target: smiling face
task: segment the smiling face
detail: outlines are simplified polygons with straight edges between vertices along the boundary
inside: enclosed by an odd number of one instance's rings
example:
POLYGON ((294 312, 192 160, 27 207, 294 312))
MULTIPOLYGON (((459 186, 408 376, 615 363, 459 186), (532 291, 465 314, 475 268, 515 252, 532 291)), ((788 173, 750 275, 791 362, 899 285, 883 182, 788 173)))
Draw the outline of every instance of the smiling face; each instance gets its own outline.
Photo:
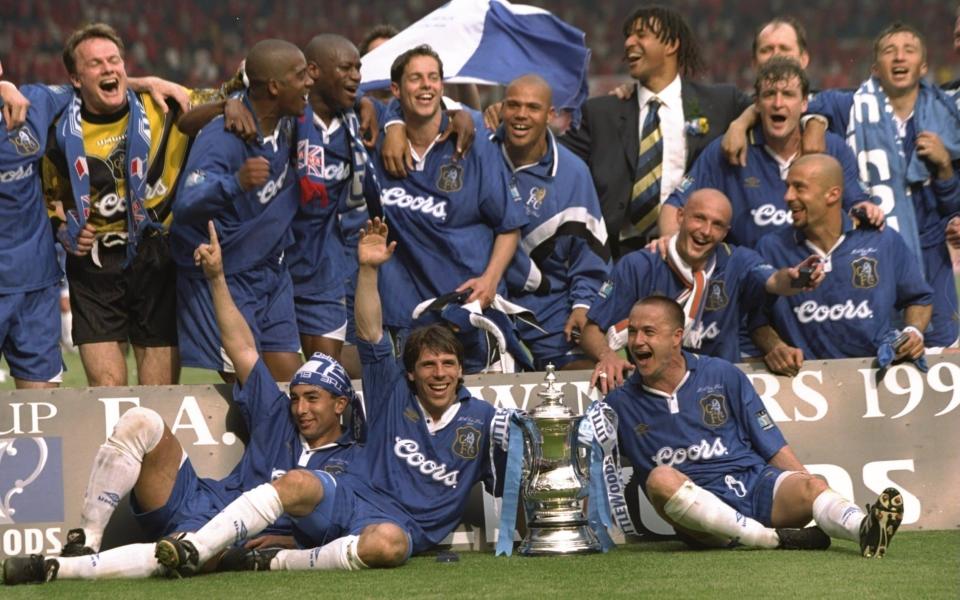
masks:
POLYGON ((70 76, 72 84, 79 89, 86 110, 94 114, 106 115, 116 112, 126 105, 127 80, 123 58, 117 45, 107 38, 93 37, 80 42, 74 50, 75 72, 70 76))
POLYGON ((923 42, 913 33, 906 31, 899 31, 882 37, 878 42, 876 47, 875 60, 872 70, 873 74, 878 78, 885 93, 890 96, 899 96, 919 89, 919 80, 927 74, 927 67, 923 42))
POLYGON ((639 303, 632 308, 628 320, 628 346, 633 361, 645 384, 653 386, 666 375, 669 369, 681 359, 681 349, 683 334, 683 325, 672 318, 669 311, 659 304, 639 303))
POLYGON ((810 231, 829 225, 831 221, 839 218, 839 203, 842 196, 842 188, 836 184, 839 163, 822 164, 833 158, 827 156, 820 160, 823 155, 811 155, 798 160, 790 169, 786 180, 787 188, 784 198, 791 213, 794 228, 810 231))
POLYGON ((279 79, 271 80, 270 85, 276 96, 281 116, 298 116, 302 115, 306 105, 308 89, 312 86, 313 81, 308 72, 306 60, 299 50, 295 53, 291 53, 286 59, 289 65, 282 72, 279 79))
POLYGON ((667 83, 673 80, 677 72, 677 58, 678 42, 666 43, 660 40, 658 33, 659 29, 655 21, 652 28, 642 20, 638 18, 626 37, 624 43, 624 54, 629 70, 630 76, 637 80, 642 84, 648 87, 647 82, 653 79, 663 80, 667 83))
POLYGON ((309 384, 297 384, 290 387, 290 409, 293 420, 299 432, 311 447, 334 441, 340 436, 340 419, 347 405, 347 399, 342 396, 334 396, 325 389, 309 384))
POLYGON ((767 140, 787 140, 788 138, 800 136, 799 122, 801 117, 807 108, 807 100, 802 90, 802 86, 799 78, 794 77, 778 81, 763 81, 756 102, 760 115, 764 135, 767 140))
POLYGON ((685 206, 678 211, 679 228, 677 236, 677 251, 694 271, 703 267, 716 247, 727 236, 732 216, 732 210, 728 199, 719 191, 707 188, 698 190, 691 194, 685 206))
POLYGON ((501 119, 504 125, 508 148, 523 149, 546 148, 546 130, 550 119, 556 115, 551 103, 550 88, 544 84, 527 81, 521 81, 512 84, 508 87, 502 106, 501 119))
POLYGON ((348 45, 344 45, 332 48, 316 61, 309 61, 309 72, 314 82, 311 92, 319 96, 333 114, 353 107, 356 101, 356 95, 361 79, 360 73, 361 63, 358 51, 352 44, 348 45))
POLYGON ((421 352, 414 366, 413 372, 408 372, 407 377, 414 385, 416 396, 428 411, 437 414, 441 414, 456 400, 459 381, 462 376, 462 368, 456 355, 448 352, 438 352, 425 347, 421 352))
POLYGON ((391 83, 391 89, 395 97, 399 99, 405 118, 415 118, 421 120, 429 120, 439 114, 443 90, 442 77, 438 61, 430 55, 415 55, 410 58, 405 67, 399 83, 391 83))
POLYGON ((797 61, 802 68, 806 68, 809 61, 809 56, 805 50, 801 50, 796 30, 790 24, 778 22, 770 24, 763 28, 757 36, 754 58, 755 68, 760 66, 775 56, 783 56, 797 61))

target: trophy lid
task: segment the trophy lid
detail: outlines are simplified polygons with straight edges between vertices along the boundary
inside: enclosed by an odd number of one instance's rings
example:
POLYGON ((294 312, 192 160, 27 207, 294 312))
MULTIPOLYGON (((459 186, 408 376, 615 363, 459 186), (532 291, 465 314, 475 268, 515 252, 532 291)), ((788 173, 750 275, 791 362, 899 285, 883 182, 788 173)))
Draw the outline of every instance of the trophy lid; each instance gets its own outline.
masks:
POLYGON ((563 404, 563 394, 556 382, 555 366, 551 363, 546 366, 545 383, 540 384, 545 388, 537 392, 538 397, 544 399, 539 405, 530 411, 530 416, 534 418, 571 418, 576 416, 570 409, 563 404))

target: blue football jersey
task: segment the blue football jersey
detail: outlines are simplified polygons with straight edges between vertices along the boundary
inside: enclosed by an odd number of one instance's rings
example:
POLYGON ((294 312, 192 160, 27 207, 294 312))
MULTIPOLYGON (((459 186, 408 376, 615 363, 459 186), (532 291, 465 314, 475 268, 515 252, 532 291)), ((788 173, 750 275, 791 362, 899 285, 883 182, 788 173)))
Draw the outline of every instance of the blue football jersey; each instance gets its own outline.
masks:
MULTIPOLYGON (((845 227, 842 240, 828 255, 822 257, 826 274, 824 282, 815 290, 788 297, 778 297, 773 301, 772 324, 788 344, 802 349, 806 359, 820 359, 875 356, 882 339, 893 327, 891 319, 895 312, 913 304, 928 305, 933 302, 932 290, 916 267, 916 260, 899 234, 888 227, 880 231, 873 229, 853 229, 849 220, 844 218, 845 227)), ((773 266, 790 266, 815 252, 800 231, 788 230, 765 236, 758 245, 758 250, 773 266)))
POLYGON ((339 199, 347 193, 351 176, 351 152, 345 126, 337 119, 330 125, 337 127, 329 134, 323 129, 318 117, 312 115, 315 125, 307 129, 308 139, 298 139, 298 160, 306 162, 306 168, 314 172, 313 176, 321 181, 326 188, 327 198, 323 200, 315 196, 305 203, 301 199, 292 226, 294 242, 287 252, 288 267, 294 284, 295 293, 305 293, 342 286, 347 272, 344 242, 339 230, 338 207, 339 199))
MULTIPOLYGON (((326 200, 316 196, 306 200, 302 195, 292 226, 294 242, 287 250, 286 257, 296 296, 340 287, 357 268, 355 256, 348 254, 348 245, 355 245, 358 232, 369 216, 366 205, 351 206, 350 191, 353 174, 351 141, 346 123, 335 117, 328 127, 309 109, 302 118, 311 118, 311 127, 299 127, 301 132, 297 141, 299 166, 307 170, 311 180, 322 182, 326 191, 326 200)), ((376 187, 371 180, 375 175, 372 170, 367 172, 363 188, 366 203, 379 203, 376 187)))
POLYGON ((364 450, 353 462, 347 472, 359 476, 383 498, 380 508, 410 517, 421 530, 412 532, 413 553, 422 552, 443 540, 459 523, 474 484, 482 480, 489 485, 492 478, 489 433, 495 408, 484 400, 471 397, 464 387, 458 392, 459 409, 451 422, 433 434, 428 431, 421 408, 399 363, 393 355, 389 338, 385 335, 379 344, 374 345, 361 341, 358 345, 363 365, 363 388, 368 432, 364 450))
POLYGON ((645 387, 639 372, 632 375, 623 386, 610 393, 605 400, 618 415, 618 440, 621 451, 628 457, 644 486, 649 473, 655 466, 668 466, 683 472, 696 483, 711 479, 718 474, 738 471, 765 464, 787 443, 765 409, 761 400, 745 375, 732 364, 724 360, 683 352, 688 373, 673 396, 645 387))
POLYGON ((385 324, 394 327, 410 327, 413 309, 422 301, 449 293, 465 281, 481 275, 488 265, 496 235, 521 228, 528 221, 521 202, 510 197, 507 170, 496 146, 483 136, 478 136, 469 152, 461 159, 454 159, 455 140, 450 139, 429 148, 420 165, 401 180, 388 175, 379 156, 374 161, 381 186, 381 204, 383 213, 390 227, 390 239, 398 242, 393 258, 381 267, 379 283, 382 297, 392 299, 383 306, 385 324))
MULTIPOLYGON (((229 475, 219 480, 207 478, 201 481, 204 486, 219 497, 225 505, 244 492, 264 483, 272 481, 289 471, 298 468, 327 471, 335 475, 346 471, 359 450, 352 435, 352 428, 347 427, 337 442, 318 449, 309 449, 295 426, 291 413, 291 402, 289 396, 281 391, 261 358, 252 370, 245 384, 235 384, 232 397, 243 418, 250 436, 241 458, 229 475)), ((291 527, 285 516, 281 521, 273 525, 270 530, 286 530, 291 527)))
MULTIPOLYGON (((684 206, 691 193, 699 189, 712 188, 720 190, 730 199, 733 217, 725 242, 753 249, 761 237, 770 232, 791 227, 792 219, 784 199, 786 187, 776 160, 766 148, 761 124, 749 131, 747 151, 747 165, 743 167, 730 165, 723 153, 720 139, 715 140, 703 151, 687 174, 666 202, 679 208, 684 206)), ((840 136, 828 132, 825 139, 826 153, 836 158, 843 168, 844 182, 842 203, 845 210, 869 198, 859 180, 857 163, 853 153, 840 136)))
POLYGON ((610 268, 605 240, 606 232, 592 179, 586 164, 565 147, 557 145, 555 138, 548 133, 547 152, 537 163, 513 168, 499 138, 495 138, 510 174, 509 184, 511 196, 522 203, 529 222, 522 228, 518 255, 524 253, 536 262, 539 282, 531 282, 529 262, 515 258, 507 269, 506 277, 511 297, 536 315, 547 312, 559 303, 568 311, 575 306, 591 306, 601 286, 609 275, 610 268))
POLYGON ((171 254, 181 271, 191 277, 203 277, 201 269, 194 265, 193 252, 199 244, 208 242, 207 220, 214 220, 222 249, 224 270, 228 275, 248 270, 270 260, 277 260, 294 239, 289 226, 296 213, 299 194, 296 169, 292 161, 295 142, 294 120, 284 117, 269 136, 247 143, 232 133, 225 131, 222 117, 218 117, 204 127, 194 141, 179 185, 173 209, 174 219, 171 229, 171 254), (255 157, 265 157, 270 163, 270 177, 264 185, 249 191, 241 190, 237 174, 246 160, 255 157))
MULTIPOLYGON (((766 282, 775 270, 753 250, 721 243, 715 248, 716 264, 707 286, 701 321, 702 327, 700 353, 723 358, 732 362, 740 359, 738 332, 744 314, 762 305, 766 282)), ((588 317, 606 333, 611 327, 624 328, 631 308, 635 302, 649 295, 663 295, 675 299, 688 288, 659 253, 639 250, 623 256, 614 268, 612 277, 601 290, 597 300, 588 313, 588 317)))
POLYGON ((0 230, 0 295, 32 291, 54 285, 61 277, 61 270, 57 261, 52 230, 49 222, 41 184, 41 161, 47 146, 48 133, 53 122, 72 99, 74 91, 66 86, 23 85, 19 90, 30 102, 26 122, 16 130, 8 131, 6 123, 0 115, 0 220, 4 225, 0 230))

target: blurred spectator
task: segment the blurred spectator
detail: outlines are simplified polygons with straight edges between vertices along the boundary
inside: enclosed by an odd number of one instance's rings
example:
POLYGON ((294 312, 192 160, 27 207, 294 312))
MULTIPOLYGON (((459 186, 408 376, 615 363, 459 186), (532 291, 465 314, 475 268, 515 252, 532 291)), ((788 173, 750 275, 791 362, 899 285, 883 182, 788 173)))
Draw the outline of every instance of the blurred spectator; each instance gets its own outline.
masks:
MULTIPOLYGON (((357 41, 374 25, 386 22, 403 28, 443 4, 445 0, 369 0, 363 3, 325 3, 320 13, 309 0, 289 0, 281 5, 265 0, 212 0, 202 3, 186 0, 134 4, 128 0, 102 0, 94 6, 77 0, 0 0, 0 52, 10 79, 22 81, 62 81, 66 79, 59 57, 62 41, 73 28, 100 19, 113 25, 130 44, 126 68, 133 74, 151 73, 176 80, 190 87, 215 86, 232 74, 247 48, 260 39, 280 35, 301 46, 318 32, 333 31, 357 41)), ((855 0, 847 3, 813 0, 795 14, 810 32, 811 80, 815 88, 854 87, 869 73, 871 35, 893 20, 905 20, 928 35, 929 63, 938 83, 957 77, 950 30, 943 25, 955 21, 956 2, 945 0, 855 0)), ((704 55, 713 58, 702 75, 704 81, 731 82, 746 90, 752 85, 750 41, 757 27, 775 15, 790 13, 786 3, 755 0, 676 0, 670 5, 684 15, 701 41, 704 55)), ((623 81, 621 19, 640 3, 635 0, 518 0, 550 10, 586 33, 593 54, 591 64, 591 95, 602 93, 623 81)))

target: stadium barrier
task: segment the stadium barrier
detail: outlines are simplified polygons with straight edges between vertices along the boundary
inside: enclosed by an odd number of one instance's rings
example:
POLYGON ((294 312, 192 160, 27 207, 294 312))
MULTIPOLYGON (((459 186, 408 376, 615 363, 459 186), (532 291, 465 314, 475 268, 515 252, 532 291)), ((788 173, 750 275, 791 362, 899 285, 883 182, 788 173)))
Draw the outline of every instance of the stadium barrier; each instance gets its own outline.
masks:
MULTIPOLYGON (((795 379, 773 376, 757 365, 741 365, 801 461, 813 472, 824 476, 833 488, 862 505, 873 500, 881 489, 893 484, 902 490, 905 501, 905 529, 952 529, 960 526, 960 457, 954 437, 960 428, 960 355, 931 357, 927 374, 907 365, 894 366, 881 378, 870 360, 808 361, 795 379)), ((58 554, 68 529, 78 524, 82 496, 96 450, 124 411, 139 404, 159 412, 183 445, 201 476, 224 477, 239 459, 245 434, 241 418, 229 405, 230 387, 223 385, 176 386, 39 390, 0 393, 0 556, 39 552, 58 554)), ((538 405, 543 374, 469 376, 465 382, 472 393, 498 406, 528 408, 538 405)), ((493 498, 477 487, 460 528, 447 540, 458 548, 485 549, 496 539, 497 511, 493 498)), ((642 539, 660 538, 672 532, 639 492, 638 482, 631 478, 627 491, 628 508, 642 539)), ((105 533, 104 547, 146 540, 123 501, 105 533)), ((588 372, 558 373, 567 405, 581 412, 596 394, 588 389, 588 372)), ((624 466, 628 478, 633 469, 624 466)))

